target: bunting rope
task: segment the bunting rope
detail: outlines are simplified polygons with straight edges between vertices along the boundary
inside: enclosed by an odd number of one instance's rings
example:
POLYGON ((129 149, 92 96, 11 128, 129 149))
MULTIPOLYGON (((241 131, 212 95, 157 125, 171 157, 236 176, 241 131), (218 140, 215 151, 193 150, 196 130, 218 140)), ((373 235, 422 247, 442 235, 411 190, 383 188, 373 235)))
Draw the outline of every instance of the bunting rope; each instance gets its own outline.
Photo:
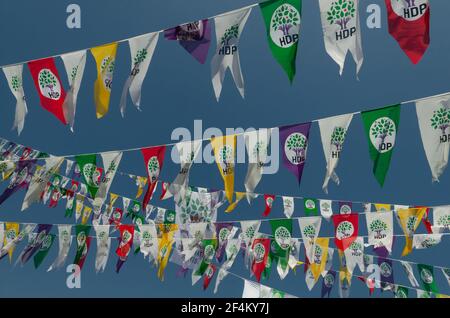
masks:
MULTIPOLYGON (((149 148, 165 146, 174 146, 180 143, 186 142, 205 141, 210 141, 210 138, 199 138, 197 139, 187 140, 169 143, 163 144, 120 149, 121 150, 112 150, 97 152, 81 153, 75 154, 55 155, 51 155, 59 158, 73 158, 77 156, 82 156, 102 154, 108 154, 118 152, 129 152, 138 151, 145 148, 149 148)), ((410 104, 411 103, 425 100, 430 98, 434 98, 450 94, 450 91, 447 92, 428 96, 401 102, 400 101, 400 105, 410 104)), ((318 122, 325 119, 341 115, 353 115, 362 113, 363 111, 354 112, 329 116, 311 120, 310 122, 318 122)), ((7 162, 14 162, 34 160, 36 159, 24 158, 22 159, 18 158, 14 159, 1 160, 0 163, 7 162)), ((287 124, 270 128, 264 128, 267 129, 275 129, 280 127, 301 124, 297 122, 298 123, 287 124)), ((232 134, 236 136, 241 136, 246 134, 246 132, 241 133, 232 134)), ((368 109, 371 111, 379 109, 378 107, 373 109, 368 109)))

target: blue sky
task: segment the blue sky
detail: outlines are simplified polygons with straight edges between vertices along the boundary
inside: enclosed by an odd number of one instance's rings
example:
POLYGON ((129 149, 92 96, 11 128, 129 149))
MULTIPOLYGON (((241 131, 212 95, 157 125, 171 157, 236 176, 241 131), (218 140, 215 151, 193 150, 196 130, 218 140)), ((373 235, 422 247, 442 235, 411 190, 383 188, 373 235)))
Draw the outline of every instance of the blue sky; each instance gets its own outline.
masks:
MULTIPOLYGON (((76 154, 154 145, 172 142, 171 133, 175 128, 184 127, 193 131, 194 120, 202 120, 203 129, 217 127, 223 131, 227 128, 271 127, 303 122, 323 117, 390 105, 398 102, 449 91, 448 78, 450 67, 447 53, 450 49, 446 28, 447 14, 450 4, 445 1, 433 1, 431 19, 431 44, 422 61, 413 66, 388 33, 384 0, 361 1, 362 44, 365 58, 358 81, 355 76, 355 65, 349 56, 343 76, 339 76, 338 67, 325 52, 317 1, 305 0, 303 6, 302 24, 297 61, 297 74, 292 85, 277 62, 273 59, 266 40, 265 28, 259 8, 254 9, 241 36, 240 56, 245 85, 245 101, 241 98, 228 73, 225 80, 220 102, 216 102, 211 83, 210 61, 215 48, 214 35, 207 62, 201 66, 176 43, 160 38, 142 90, 142 112, 135 111, 129 99, 126 117, 122 120, 119 110, 120 95, 130 67, 129 47, 125 42, 119 46, 109 114, 100 120, 96 120, 93 99, 93 85, 96 75, 94 59, 89 54, 78 100, 75 133, 71 132, 48 113, 42 109, 28 69, 24 67, 24 84, 29 110, 24 130, 20 138, 12 129, 15 102, 4 79, 0 80, 0 136, 54 154, 76 154), (381 5, 382 29, 368 29, 365 25, 367 4, 381 5)), ((77 50, 207 17, 254 3, 250 1, 174 1, 77 1, 82 10, 82 29, 72 31, 66 27, 66 6, 72 2, 42 0, 38 2, 18 0, 13 3, 0 2, 0 32, 4 42, 0 55, 1 65, 77 50)), ((440 183, 433 184, 420 137, 414 105, 408 104, 402 107, 399 133, 389 172, 384 187, 380 188, 372 174, 372 166, 360 116, 353 118, 337 172, 341 179, 341 186, 330 185, 330 195, 323 194, 321 187, 326 172, 318 126, 314 124, 311 129, 307 162, 300 187, 293 176, 281 166, 278 174, 265 176, 257 188, 259 192, 354 201, 385 202, 416 205, 448 204, 449 170, 443 174, 440 183)), ((65 282, 67 275, 64 271, 46 273, 45 270, 57 255, 57 248, 53 248, 41 268, 35 271, 30 261, 24 268, 12 267, 5 259, 0 264, 0 296, 75 297, 213 297, 212 288, 204 292, 199 285, 191 286, 190 278, 180 279, 175 276, 178 267, 169 263, 164 282, 158 281, 155 270, 140 256, 131 256, 118 276, 114 271, 116 259, 114 242, 106 271, 102 274, 94 274, 95 243, 82 270, 82 289, 67 289, 65 282)), ((1 221, 67 223, 62 206, 52 210, 37 204, 22 214, 19 210, 24 193, 20 192, 0 206, 1 221)), ((281 282, 274 270, 266 284, 300 297, 320 297, 320 282, 310 293, 306 289, 303 272, 299 270, 281 282)), ((195 164, 191 173, 191 184, 197 186, 222 188, 223 184, 215 164, 195 164)), ((416 251, 404 259, 448 267, 447 241, 445 237, 440 246, 427 250, 416 251)), ((264 207, 261 199, 250 206, 243 201, 230 216, 219 210, 219 220, 242 220, 259 218, 264 207)), ((120 170, 140 175, 146 174, 140 152, 124 154, 120 170)), ((232 276, 223 281, 217 297, 241 297, 243 282, 232 276)), ((129 178, 118 177, 112 186, 111 191, 131 197, 135 194, 135 187, 129 178)), ((167 158, 160 178, 171 181, 176 175, 178 167, 167 158)), ((366 297, 368 293, 362 283, 353 279, 352 297, 366 297)), ((247 165, 237 166, 236 190, 242 191, 247 165)), ((248 278, 249 274, 239 257, 231 271, 248 278)), ((398 262, 394 269, 399 284, 409 284, 398 262)), ((399 259, 404 242, 402 238, 395 241, 393 257, 399 259)), ((442 274, 437 272, 438 286, 442 292, 450 293, 442 274)), ((275 202, 271 217, 283 216, 281 202, 275 202)), ((332 225, 324 221, 320 235, 332 235, 332 225)), ((62 62, 58 58, 57 65, 65 85, 67 84, 62 62)), ((155 205, 173 208, 173 202, 169 200, 155 205)), ((294 216, 303 216, 299 201, 294 216)), ((261 230, 267 233, 271 230, 266 221, 261 230)), ((299 235, 298 225, 294 221, 294 237, 299 235)), ((366 223, 360 219, 360 227, 364 229, 366 223)), ((380 297, 391 295, 377 292, 380 297)), ((75 257, 73 249, 68 259, 75 257)), ((331 295, 338 296, 336 288, 331 295)))

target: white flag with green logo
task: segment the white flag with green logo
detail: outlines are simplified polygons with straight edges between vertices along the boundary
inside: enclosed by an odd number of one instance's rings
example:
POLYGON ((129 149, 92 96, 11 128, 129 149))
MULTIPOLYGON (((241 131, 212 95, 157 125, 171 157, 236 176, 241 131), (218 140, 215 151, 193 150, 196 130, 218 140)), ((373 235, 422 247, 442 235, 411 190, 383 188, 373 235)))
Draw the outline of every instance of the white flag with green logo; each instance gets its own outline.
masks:
POLYGON ((353 114, 345 114, 337 116, 330 117, 319 120, 319 125, 323 149, 325 157, 327 163, 325 179, 322 188, 326 194, 328 192, 328 185, 330 178, 339 186, 340 181, 335 171, 343 146, 349 125, 353 118, 353 114))
POLYGON ((441 233, 445 231, 450 229, 450 206, 441 206, 437 207, 433 207, 433 227, 434 228, 433 232, 437 231, 435 232, 441 233))
POLYGON ((95 262, 95 268, 96 272, 103 272, 106 266, 107 260, 108 260, 111 240, 109 236, 109 225, 94 225, 96 235, 97 245, 97 250, 95 262))
POLYGON ((442 234, 414 234, 413 239, 413 247, 416 249, 425 249, 433 247, 437 245, 441 242, 442 236, 442 234))
POLYGON ((357 264, 359 268, 362 274, 365 272, 364 259, 363 261, 364 249, 364 238, 362 237, 357 237, 344 252, 345 256, 346 265, 348 270, 352 275, 355 268, 357 264))
POLYGON ((221 93, 222 85, 227 69, 229 68, 235 83, 242 97, 244 97, 244 80, 242 75, 239 57, 239 40, 247 20, 251 12, 251 8, 244 8, 237 11, 232 11, 220 16, 214 17, 217 43, 216 52, 211 62, 212 74, 212 82, 215 94, 217 100, 219 100, 221 93))
POLYGON ((247 194, 246 194, 249 204, 252 198, 253 200, 256 196, 253 192, 260 181, 263 173, 263 166, 266 161, 271 131, 270 129, 258 129, 260 130, 248 132, 244 134, 246 147, 248 156, 248 167, 247 174, 245 180, 245 187, 247 194))
POLYGON ((393 238, 393 214, 392 210, 387 212, 366 212, 366 221, 368 232, 368 246, 372 245, 374 248, 385 247, 390 254, 392 250, 393 238))
POLYGON ((315 241, 318 236, 320 229, 322 217, 320 216, 312 216, 310 217, 302 217, 298 219, 300 230, 304 245, 305 245, 306 255, 311 264, 313 262, 313 249, 315 241))
POLYGON ((420 100, 416 102, 416 110, 419 124, 420 132, 427 159, 431 170, 433 181, 439 181, 440 176, 446 168, 448 161, 450 138, 450 94, 447 95, 420 100))
POLYGON ((99 211, 101 208, 107 196, 112 182, 114 178, 121 160, 123 152, 119 151, 109 152, 101 153, 102 161, 103 159, 104 174, 101 180, 93 203, 94 211, 99 211))
POLYGON ((23 65, 16 65, 2 68, 7 80, 9 88, 16 99, 15 120, 14 119, 13 129, 17 128, 19 136, 24 127, 25 117, 28 111, 24 93, 23 86, 22 78, 23 65))
POLYGON ((416 278, 415 278, 413 269, 410 263, 405 261, 400 261, 401 264, 407 275, 408 279, 413 287, 419 287, 419 284, 416 278))
POLYGON ((329 221, 333 214, 332 207, 332 201, 330 200, 321 200, 323 199, 319 200, 319 204, 320 208, 321 216, 325 218, 327 222, 328 221, 329 221))
POLYGON ((356 64, 357 75, 363 63, 363 54, 361 42, 361 31, 358 11, 359 9, 359 0, 319 0, 319 4, 321 17, 322 26, 324 37, 325 48, 330 57, 338 64, 340 68, 339 72, 342 76, 346 55, 349 50, 356 64))
POLYGON ((120 104, 120 110, 122 117, 124 117, 127 99, 127 91, 129 91, 133 103, 140 111, 141 93, 141 88, 150 64, 158 40, 159 32, 155 32, 135 37, 128 40, 130 48, 131 58, 131 71, 123 89, 120 104))
POLYGON ((86 50, 82 50, 62 55, 61 58, 64 64, 70 87, 70 88, 66 93, 66 97, 64 101, 63 106, 64 117, 69 125, 72 132, 73 130, 75 118, 77 97, 84 72, 86 60, 86 50))
POLYGON ((287 218, 291 218, 294 211, 295 204, 294 202, 294 198, 289 196, 282 196, 283 203, 284 213, 287 218))
POLYGON ((151 262, 157 263, 158 251, 158 238, 155 224, 153 220, 149 220, 149 224, 145 224, 139 225, 139 230, 141 234, 140 248, 140 252, 144 254, 145 259, 148 255, 151 262))
POLYGON ((71 234, 71 230, 72 226, 70 225, 58 225, 58 232, 59 250, 57 258, 55 260, 48 269, 47 271, 50 271, 54 269, 58 269, 62 267, 64 264, 66 260, 70 250, 71 243, 73 238, 71 234))

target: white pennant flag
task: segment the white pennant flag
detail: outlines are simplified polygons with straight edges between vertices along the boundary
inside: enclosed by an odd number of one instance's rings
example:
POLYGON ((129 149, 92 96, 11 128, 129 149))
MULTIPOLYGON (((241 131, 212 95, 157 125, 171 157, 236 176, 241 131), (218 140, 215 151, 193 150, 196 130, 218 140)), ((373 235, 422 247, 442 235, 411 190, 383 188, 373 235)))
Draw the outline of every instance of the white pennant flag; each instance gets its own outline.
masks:
POLYGON ((156 264, 158 255, 158 240, 156 228, 155 223, 150 219, 148 224, 139 225, 139 230, 141 233, 140 251, 144 254, 144 259, 149 255, 150 260, 156 264))
POLYGON ((333 264, 334 249, 332 248, 328 248, 328 255, 326 260, 325 269, 321 274, 324 279, 327 274, 328 272, 331 268, 333 264))
POLYGON ((322 217, 320 216, 314 216, 310 217, 302 217, 298 219, 298 221, 304 245, 305 245, 306 255, 310 263, 314 263, 313 258, 313 254, 315 241, 318 236, 320 230, 322 217))
POLYGON ((124 86, 122 93, 120 104, 120 110, 122 117, 124 117, 127 99, 127 91, 129 91, 132 101, 139 111, 140 110, 141 92, 141 88, 150 64, 158 40, 159 32, 155 32, 128 39, 131 55, 131 72, 124 86))
POLYGON ((96 272, 103 272, 106 266, 109 255, 110 245, 111 239, 109 236, 109 231, 110 225, 97 225, 93 224, 96 233, 97 245, 97 250, 95 262, 95 268, 96 272))
POLYGON ((450 125, 450 94, 442 96, 425 99, 416 102, 416 109, 421 136, 426 155, 432 174, 432 181, 439 181, 440 176, 446 168, 448 161, 450 137, 449 139, 450 128, 448 128, 450 125))
POLYGON ((437 245, 441 242, 442 234, 414 234, 413 239, 413 247, 416 249, 425 249, 433 247, 437 245))
POLYGON ((47 271, 50 271, 54 269, 58 269, 62 267, 66 260, 69 253, 70 248, 72 241, 71 228, 73 227, 70 225, 59 225, 58 228, 59 251, 57 258, 55 260, 48 269, 47 271))
POLYGON ((104 170, 105 172, 97 191, 95 198, 93 203, 94 211, 99 211, 105 200, 109 191, 109 189, 114 178, 121 160, 123 152, 119 151, 109 152, 101 153, 101 158, 102 156, 104 170))
POLYGON ((383 246, 391 253, 392 249, 393 237, 393 214, 392 210, 387 212, 380 212, 366 213, 366 221, 368 232, 368 246, 373 245, 374 248, 383 247, 383 246))
POLYGON ((324 182, 322 188, 326 194, 328 192, 328 185, 330 178, 339 186, 340 181, 335 171, 343 146, 348 128, 353 118, 353 114, 345 114, 337 116, 330 117, 319 120, 319 126, 321 135, 321 139, 324 153, 327 164, 327 168, 324 182))
POLYGON ((0 222, 0 250, 2 249, 4 240, 4 223, 2 222, 0 222))
POLYGON ((238 11, 228 12, 229 13, 214 18, 215 22, 217 45, 216 53, 213 58, 211 63, 212 73, 212 83, 217 101, 219 100, 226 71, 229 67, 235 83, 242 97, 244 97, 244 82, 241 70, 239 55, 239 42, 240 36, 244 28, 246 22, 251 12, 251 8, 246 8, 238 11))
POLYGON ((345 60, 348 50, 351 53, 356 64, 356 73, 357 75, 363 63, 363 54, 361 42, 361 31, 359 17, 359 0, 319 0, 319 5, 320 9, 322 26, 324 37, 325 48, 328 54, 340 67, 339 73, 342 74, 344 68, 345 60))
POLYGON ((311 270, 311 267, 308 267, 308 269, 305 274, 305 281, 308 289, 310 292, 315 285, 318 280, 315 279, 313 274, 311 270))
POLYGON ((23 129, 26 115, 28 111, 24 93, 23 86, 22 77, 23 65, 16 65, 14 66, 4 67, 3 71, 7 80, 9 87, 12 93, 16 99, 15 120, 14 119, 13 129, 17 128, 19 136, 23 129))
POLYGON ((254 238, 256 238, 260 227, 261 221, 242 221, 240 222, 241 226, 241 230, 240 237, 243 243, 244 243, 245 251, 244 263, 247 267, 247 269, 250 264, 250 259, 252 254, 251 251, 252 241, 253 243, 254 238))
POLYGON ((75 118, 77 97, 80 86, 83 76, 85 67, 86 59, 86 50, 82 50, 62 55, 61 58, 63 61, 68 78, 70 88, 67 92, 66 97, 63 104, 63 108, 64 116, 67 122, 70 126, 71 131, 73 132, 75 118))
POLYGON ((446 278, 449 285, 450 287, 450 268, 442 268, 442 272, 445 277, 446 278))
POLYGON ((291 218, 293 214, 294 210, 294 201, 293 197, 286 196, 282 196, 283 203, 284 213, 287 218, 291 218))
POLYGON ((247 194, 246 194, 248 202, 255 198, 254 190, 262 178, 263 170, 264 163, 266 162, 271 130, 269 129, 258 129, 260 130, 248 132, 244 134, 246 147, 248 156, 248 167, 247 174, 245 180, 245 187, 247 194))
POLYGON ((52 156, 45 159, 45 165, 38 171, 36 171, 31 180, 26 193, 22 204, 21 211, 23 211, 29 207, 32 203, 40 201, 41 193, 45 190, 47 183, 52 175, 55 173, 57 173, 61 165, 65 158, 52 156))
POLYGON ((193 141, 185 141, 177 143, 173 149, 176 149, 178 153, 181 167, 179 172, 177 176, 170 186, 168 190, 173 194, 179 193, 180 189, 187 186, 189 182, 189 173, 193 163, 199 152, 202 144, 202 140, 195 140, 193 141))
POLYGON ((333 214, 332 207, 332 201, 330 200, 321 200, 323 199, 319 200, 320 210, 322 217, 323 217, 328 221, 329 221, 333 214))
POLYGON ((66 168, 65 173, 67 177, 69 175, 74 163, 74 161, 67 159, 66 160, 66 168))
POLYGON ((405 271, 410 282, 413 287, 419 287, 419 284, 417 280, 414 275, 413 269, 410 263, 405 261, 400 261, 402 266, 405 271))
POLYGON ((227 271, 233 264, 237 255, 238 255, 241 245, 241 241, 240 237, 235 239, 229 239, 226 246, 225 250, 226 256, 226 260, 223 264, 219 270, 215 285, 214 292, 215 293, 217 292, 220 282, 226 277, 228 273, 227 271))
POLYGON ((434 207, 433 210, 433 224, 436 229, 438 229, 439 233, 445 232, 443 231, 445 230, 449 230, 450 228, 450 206, 440 206, 438 207, 434 207))
POLYGON ((352 274, 357 264, 360 270, 362 274, 365 272, 364 259, 363 261, 364 249, 364 238, 362 237, 357 237, 344 252, 347 268, 351 275, 352 274))

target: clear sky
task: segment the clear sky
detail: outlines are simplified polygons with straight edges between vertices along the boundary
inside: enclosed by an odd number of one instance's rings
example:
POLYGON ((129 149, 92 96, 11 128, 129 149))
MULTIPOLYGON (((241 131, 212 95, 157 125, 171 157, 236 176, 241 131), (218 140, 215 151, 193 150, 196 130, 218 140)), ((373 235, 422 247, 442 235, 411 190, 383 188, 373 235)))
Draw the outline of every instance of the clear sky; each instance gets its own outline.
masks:
MULTIPOLYGON (((246 97, 242 100, 228 73, 225 80, 220 103, 216 102, 211 83, 210 61, 215 49, 215 35, 206 64, 201 65, 185 52, 177 43, 160 38, 143 87, 141 112, 135 111, 129 99, 126 117, 122 120, 118 107, 122 88, 130 69, 130 52, 126 42, 119 45, 109 114, 100 120, 96 120, 93 99, 93 85, 96 75, 94 59, 89 54, 78 100, 74 134, 41 108, 28 68, 24 67, 24 84, 29 110, 23 133, 19 138, 12 128, 15 101, 4 79, 0 79, 0 136, 54 154, 76 154, 170 143, 174 128, 184 127, 192 131, 195 119, 202 120, 203 128, 216 127, 223 131, 227 128, 271 127, 303 122, 323 117, 390 105, 398 102, 449 91, 450 64, 447 19, 450 3, 446 1, 433 1, 431 11, 431 45, 419 65, 413 65, 388 33, 383 0, 361 1, 362 43, 365 57, 358 81, 355 76, 355 65, 349 56, 343 75, 339 76, 338 67, 325 52, 320 21, 318 1, 304 0, 301 31, 297 61, 297 74, 292 86, 269 50, 260 9, 254 7, 241 37, 240 54, 246 97), (381 5, 382 29, 368 29, 365 25, 367 4, 381 5)), ((251 4, 252 0, 227 2, 201 0, 188 2, 179 0, 157 1, 75 1, 81 6, 82 26, 78 31, 66 28, 66 6, 73 1, 32 1, 0 2, 0 32, 3 43, 0 55, 1 65, 77 50, 203 18, 251 4)), ((259 192, 353 201, 386 202, 415 205, 449 204, 450 171, 443 173, 440 183, 433 184, 420 137, 414 105, 409 104, 402 107, 400 127, 390 169, 384 187, 380 188, 372 174, 372 165, 360 115, 353 118, 337 172, 341 179, 341 186, 330 185, 329 196, 320 190, 326 170, 318 127, 315 123, 311 129, 308 156, 300 189, 293 175, 281 166, 277 175, 265 175, 257 188, 259 192)), ((113 242, 106 272, 98 275, 94 271, 95 241, 90 251, 82 275, 81 289, 68 289, 65 283, 67 275, 64 271, 46 273, 47 268, 57 255, 57 241, 41 268, 35 271, 31 262, 22 268, 10 266, 6 258, 0 262, 0 297, 21 296, 50 297, 213 297, 212 288, 204 292, 199 284, 191 287, 190 273, 186 279, 176 277, 177 266, 169 263, 163 283, 157 279, 156 272, 141 255, 131 256, 118 275, 114 270, 117 257, 114 252, 118 242, 113 242)), ((51 209, 36 204, 22 214, 19 210, 24 195, 21 191, 0 207, 1 221, 68 223, 73 221, 64 218, 64 207, 51 209)), ((274 270, 266 284, 300 297, 320 297, 320 281, 311 293, 306 290, 303 269, 281 281, 274 270)), ((223 184, 215 164, 195 164, 191 172, 191 184, 197 186, 222 188, 223 184)), ((404 259, 443 266, 449 265, 448 242, 445 237, 440 246, 427 250, 417 250, 404 259)), ((230 216, 219 211, 219 220, 242 220, 259 218, 264 208, 262 200, 258 200, 250 206, 243 201, 230 216)), ((145 176, 144 164, 139 151, 123 155, 120 170, 145 176)), ((223 281, 217 297, 241 297, 244 282, 230 276, 223 281)), ((112 186, 111 191, 133 197, 136 189, 130 179, 118 176, 112 186)), ((161 179, 173 180, 179 167, 167 155, 161 179)), ((351 296, 366 297, 369 291, 354 277, 351 296)), ((236 190, 242 192, 247 166, 237 165, 236 190)), ((394 266, 394 274, 399 284, 410 285, 398 261, 394 266)), ((436 273, 440 292, 450 294, 448 285, 439 269, 436 273)), ((231 270, 250 279, 240 256, 231 270)), ((392 257, 399 258, 405 240, 397 239, 392 257)), ((271 217, 283 216, 281 202, 275 202, 271 217)), ((321 235, 332 235, 332 223, 323 222, 321 235)), ((67 83, 62 61, 57 59, 57 65, 66 88, 67 83)), ((153 204, 173 209, 173 201, 157 202, 153 204)), ((298 201, 294 216, 303 216, 302 204, 298 201)), ((270 227, 266 221, 260 230, 269 233, 270 227)), ((299 237, 299 228, 294 221, 294 236, 299 237)), ((365 220, 360 218, 360 226, 365 235, 365 220)), ((376 295, 382 297, 392 294, 377 291, 376 295)), ((14 253, 17 257, 23 247, 23 243, 14 253)), ((74 246, 68 260, 74 257, 74 246)), ((337 287, 331 295, 337 297, 337 287)), ((396 225, 396 234, 402 230, 396 225)))

